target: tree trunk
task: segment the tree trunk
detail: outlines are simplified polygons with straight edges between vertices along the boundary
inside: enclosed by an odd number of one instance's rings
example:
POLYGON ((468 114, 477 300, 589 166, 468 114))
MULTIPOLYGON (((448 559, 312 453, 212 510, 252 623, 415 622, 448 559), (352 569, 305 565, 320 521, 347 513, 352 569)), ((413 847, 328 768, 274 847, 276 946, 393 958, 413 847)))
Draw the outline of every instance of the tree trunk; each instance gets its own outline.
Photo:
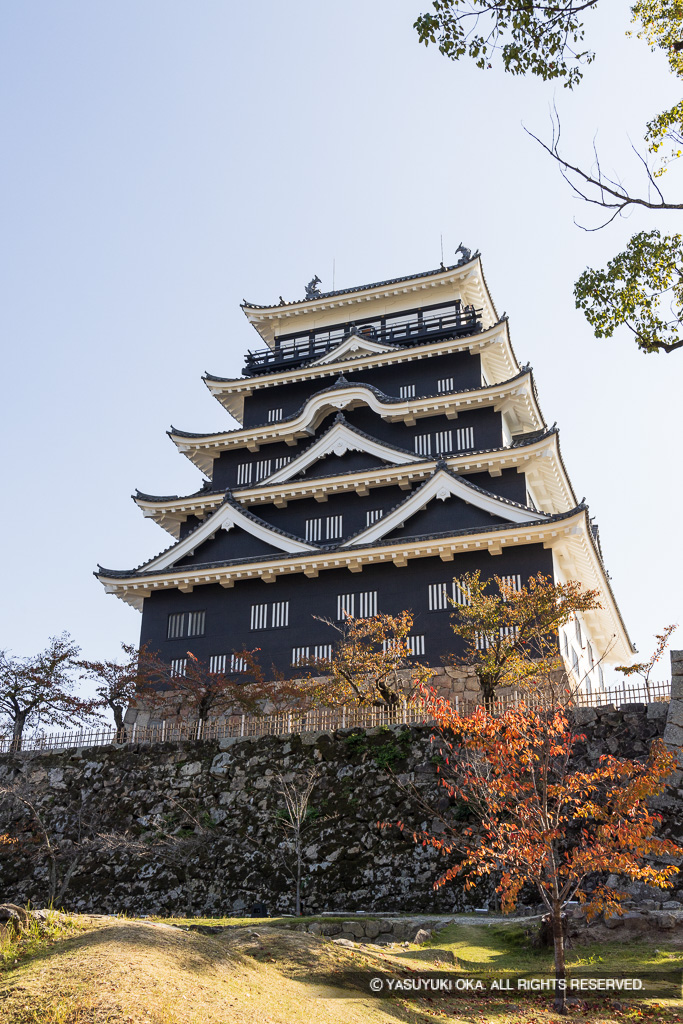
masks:
POLYGON ((555 988, 554 1011, 562 1015, 566 1015, 566 981, 565 958, 565 945, 561 905, 558 901, 554 901, 551 913, 554 951, 555 971, 555 988))
POLYGON ((301 916, 301 884, 302 862, 302 845, 300 836, 297 836, 296 847, 297 860, 296 877, 295 910, 295 916, 301 916))
POLYGON ((22 748, 22 743, 23 733, 26 717, 26 712, 18 712, 14 721, 13 728, 13 732, 12 749, 19 752, 22 748))
POLYGON ((478 676, 482 692, 483 702, 487 712, 491 713, 493 709, 498 679, 486 673, 478 674, 478 676))
POLYGON ((126 742, 127 734, 124 725, 123 718, 124 714, 122 706, 114 704, 115 705, 111 705, 115 721, 116 737, 117 742, 123 743, 126 742))

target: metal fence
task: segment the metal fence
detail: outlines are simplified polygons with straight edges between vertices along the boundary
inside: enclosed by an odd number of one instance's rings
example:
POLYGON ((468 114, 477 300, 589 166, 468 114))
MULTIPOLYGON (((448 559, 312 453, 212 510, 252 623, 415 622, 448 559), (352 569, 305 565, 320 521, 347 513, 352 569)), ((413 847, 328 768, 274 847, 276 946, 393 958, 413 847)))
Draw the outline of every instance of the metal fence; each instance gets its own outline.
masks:
MULTIPOLYGON (((426 724, 432 721, 422 704, 406 702, 396 706, 372 707, 336 707, 258 715, 235 715, 223 720, 203 722, 191 721, 169 721, 144 725, 133 724, 117 731, 114 727, 84 728, 67 732, 28 736, 23 738, 21 751, 53 751, 66 749, 121 745, 127 743, 148 744, 164 742, 211 741, 242 737, 280 736, 308 732, 332 732, 339 729, 386 727, 399 725, 426 724)), ((576 707, 620 706, 631 703, 663 702, 670 700, 671 683, 652 683, 649 688, 625 687, 609 693, 578 693, 565 696, 566 703, 576 707)), ((493 713, 502 713, 510 708, 537 707, 547 702, 547 698, 529 693, 515 692, 498 697, 491 709, 493 713)), ((464 701, 456 696, 451 700, 456 709, 463 714, 471 714, 482 701, 464 701)), ((15 750, 11 737, 0 737, 0 754, 15 750)))

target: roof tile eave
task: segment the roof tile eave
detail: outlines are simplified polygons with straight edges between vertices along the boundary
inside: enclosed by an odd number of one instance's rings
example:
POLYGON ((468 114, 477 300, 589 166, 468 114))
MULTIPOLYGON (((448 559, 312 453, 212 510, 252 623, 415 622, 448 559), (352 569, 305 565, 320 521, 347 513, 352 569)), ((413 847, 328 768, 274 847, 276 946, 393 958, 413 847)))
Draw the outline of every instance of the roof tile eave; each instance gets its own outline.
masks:
MULTIPOLYGON (((545 527, 569 518, 578 513, 587 510, 587 506, 582 504, 566 512, 548 516, 545 520, 526 523, 495 524, 479 527, 474 531, 470 528, 454 531, 448 531, 403 538, 399 541, 390 539, 376 541, 369 544, 347 547, 325 545, 315 552, 301 553, 277 553, 261 556, 256 559, 252 556, 236 560, 200 563, 182 568, 187 570, 186 575, 191 575, 193 571, 209 568, 217 568, 263 561, 287 561, 316 554, 346 555, 350 552, 368 550, 378 547, 423 542, 451 537, 472 536, 495 531, 520 532, 530 528, 545 527)), ((148 578, 169 573, 173 567, 150 572, 145 570, 109 570, 98 565, 98 571, 95 575, 113 579, 139 577, 148 578)))
POLYGON ((441 266, 436 269, 368 284, 330 291, 308 299, 300 299, 273 305, 261 305, 247 302, 245 299, 240 306, 247 316, 246 310, 263 311, 275 311, 294 306, 313 304, 322 300, 390 286, 410 281, 452 272, 459 270, 478 260, 481 254, 478 249, 469 259, 447 267, 441 266))
MULTIPOLYGON (((446 458, 458 457, 463 459, 507 452, 529 446, 555 434, 559 435, 559 429, 555 426, 526 434, 516 435, 511 446, 474 449, 450 454, 446 458)), ((269 485, 266 481, 258 485, 249 484, 229 489, 235 494, 255 490, 271 490, 278 486, 297 483, 314 482, 322 484, 326 481, 356 474, 359 470, 348 470, 327 477, 323 476, 299 481, 295 478, 269 485)), ((130 497, 151 502, 174 501, 184 501, 205 496, 210 497, 221 497, 228 488, 213 490, 206 488, 188 495, 155 496, 138 491, 130 497)), ((378 439, 343 419, 349 429, 363 438, 377 442, 402 454, 416 454, 409 450, 378 439)), ((377 469, 406 469, 436 460, 430 459, 416 458, 414 462, 398 466, 392 463, 384 463, 377 469)), ((320 437, 310 443, 315 444, 332 429, 333 423, 320 437)), ((343 412, 337 415, 343 417, 343 412)))
MULTIPOLYGON (((373 385, 362 382, 350 382, 343 379, 343 373, 336 382, 311 394, 302 405, 289 416, 274 423, 251 424, 248 428, 239 427, 232 430, 209 433, 190 432, 171 427, 167 433, 170 438, 202 439, 213 440, 235 434, 266 428, 280 427, 296 419, 314 398, 341 388, 361 387, 386 400, 383 404, 387 405, 404 403, 407 399, 388 395, 373 385)), ((455 389, 448 392, 441 393, 441 397, 470 394, 507 386, 528 375, 533 383, 533 372, 531 366, 521 367, 518 373, 504 381, 495 384, 471 388, 455 389)), ((536 402, 541 420, 546 423, 536 402)), ((421 398, 430 398, 439 396, 426 395, 421 398)))

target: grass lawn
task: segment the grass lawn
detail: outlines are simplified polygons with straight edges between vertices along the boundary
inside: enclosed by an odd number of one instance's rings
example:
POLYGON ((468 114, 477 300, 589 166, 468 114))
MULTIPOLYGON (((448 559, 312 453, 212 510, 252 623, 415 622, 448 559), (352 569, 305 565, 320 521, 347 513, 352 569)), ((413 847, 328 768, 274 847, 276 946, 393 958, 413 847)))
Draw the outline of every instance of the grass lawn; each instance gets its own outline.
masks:
MULTIPOLYGON (((551 967, 551 955, 527 949, 519 924, 487 925, 480 921, 449 926, 423 947, 374 949, 368 946, 350 949, 313 935, 274 927, 275 922, 232 919, 186 919, 185 924, 238 925, 223 933, 207 935, 173 926, 182 922, 73 916, 41 940, 33 936, 18 946, 4 947, 4 965, 0 972, 0 1019, 3 1024, 243 1024, 431 1024, 436 1021, 507 1024, 560 1024, 547 996, 534 996, 521 1000, 462 997, 379 1000, 368 996, 345 999, 334 981, 343 970, 399 971, 408 977, 414 971, 435 966, 451 971, 542 972, 551 967)), ((643 971, 683 964, 683 950, 663 941, 656 949, 647 943, 613 944, 569 950, 568 965, 593 965, 601 969, 631 967, 643 971)), ((605 999, 591 1004, 579 1003, 572 1007, 570 1019, 578 1024, 645 1020, 677 1024, 683 1016, 681 1004, 612 1003, 605 999)))

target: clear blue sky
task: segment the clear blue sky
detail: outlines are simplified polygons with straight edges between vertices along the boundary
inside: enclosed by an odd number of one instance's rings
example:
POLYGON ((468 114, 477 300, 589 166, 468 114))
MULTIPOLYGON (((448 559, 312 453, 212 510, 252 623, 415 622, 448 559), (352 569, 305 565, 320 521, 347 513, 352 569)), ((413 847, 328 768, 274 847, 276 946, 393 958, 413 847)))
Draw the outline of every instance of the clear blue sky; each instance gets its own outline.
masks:
POLYGON ((105 593, 91 574, 96 565, 129 568, 166 547, 169 536, 141 516, 129 497, 135 487, 154 493, 189 493, 200 484, 199 474, 164 435, 170 424, 195 431, 224 429, 232 422, 199 380, 203 371, 238 376, 244 350, 259 341, 238 308, 242 297, 261 303, 299 297, 315 272, 330 289, 334 259, 338 288, 437 267, 442 233, 447 263, 459 241, 482 251, 487 279, 499 310, 508 312, 518 357, 534 364, 545 418, 560 425, 563 453, 579 497, 585 495, 600 525, 606 562, 628 627, 641 651, 649 652, 654 631, 681 618, 680 445, 683 353, 644 357, 626 336, 598 342, 573 304, 571 284, 586 265, 602 265, 634 231, 656 222, 640 215, 593 235, 577 230, 572 218, 587 215, 520 123, 547 135, 553 97, 561 113, 568 151, 588 158, 595 130, 604 161, 635 183, 638 174, 627 139, 640 140, 645 120, 679 98, 662 57, 626 37, 628 3, 607 5, 588 22, 598 58, 577 92, 451 63, 418 43, 412 24, 424 0, 353 0, 329 5, 300 0, 249 5, 214 1, 122 0, 112 3, 5 0, 0 9, 1 229, 0 327, 3 344, 3 604, 1 644, 20 654, 38 650, 51 634, 68 628, 89 656, 115 657, 120 642, 138 640, 139 614, 105 593))

